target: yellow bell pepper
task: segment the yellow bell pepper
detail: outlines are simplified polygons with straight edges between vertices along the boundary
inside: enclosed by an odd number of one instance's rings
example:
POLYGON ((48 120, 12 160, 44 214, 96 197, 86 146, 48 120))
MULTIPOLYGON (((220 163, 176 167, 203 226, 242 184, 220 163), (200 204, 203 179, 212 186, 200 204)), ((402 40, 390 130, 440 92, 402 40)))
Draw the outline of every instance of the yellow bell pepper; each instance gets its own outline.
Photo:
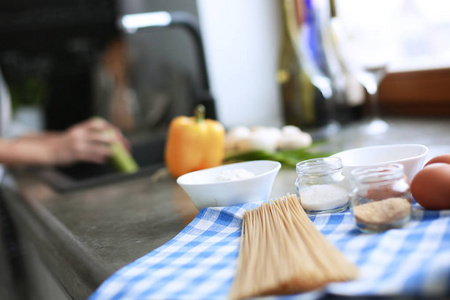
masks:
POLYGON ((204 118, 205 110, 204 106, 200 105, 196 108, 194 117, 180 116, 173 119, 169 126, 168 136, 165 149, 165 163, 170 173, 175 177, 194 171, 221 165, 224 157, 224 146, 225 130, 221 122, 204 118))

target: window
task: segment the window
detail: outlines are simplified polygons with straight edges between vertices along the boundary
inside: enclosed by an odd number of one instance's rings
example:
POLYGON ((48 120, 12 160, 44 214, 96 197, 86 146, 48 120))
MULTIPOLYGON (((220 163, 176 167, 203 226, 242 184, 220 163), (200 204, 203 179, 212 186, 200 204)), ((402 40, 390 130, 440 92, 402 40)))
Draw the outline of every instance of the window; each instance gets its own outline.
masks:
POLYGON ((349 33, 355 37, 363 37, 362 42, 371 41, 372 45, 378 52, 389 53, 389 61, 388 74, 380 85, 380 94, 382 109, 385 113, 400 114, 429 115, 450 115, 450 17, 450 1, 444 0, 371 0, 362 1, 358 0, 336 0, 337 14, 341 19, 349 33), (381 35, 376 34, 380 32, 385 32, 381 35))

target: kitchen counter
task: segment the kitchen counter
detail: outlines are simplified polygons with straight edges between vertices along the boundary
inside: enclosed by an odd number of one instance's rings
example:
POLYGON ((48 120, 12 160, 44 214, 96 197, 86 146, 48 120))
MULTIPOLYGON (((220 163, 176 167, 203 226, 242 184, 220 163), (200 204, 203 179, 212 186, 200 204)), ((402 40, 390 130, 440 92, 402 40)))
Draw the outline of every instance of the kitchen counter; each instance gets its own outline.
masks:
MULTIPOLYGON (((85 299, 107 278, 120 268, 169 241, 193 219, 198 211, 184 192, 162 169, 154 174, 117 183, 109 184, 66 193, 59 193, 54 190, 40 178, 25 170, 19 170, 8 174, 3 182, 4 202, 23 239, 29 240, 39 259, 68 298, 85 299)), ((387 120, 391 126, 387 134, 375 137, 363 137, 359 135, 356 124, 344 127, 340 133, 327 142, 327 146, 334 151, 375 144, 419 143, 430 147, 428 158, 444 153, 450 153, 450 120, 438 119, 406 119, 394 118, 387 120)), ((294 192, 295 171, 291 169, 282 169, 276 178, 272 193, 272 198, 294 192)))

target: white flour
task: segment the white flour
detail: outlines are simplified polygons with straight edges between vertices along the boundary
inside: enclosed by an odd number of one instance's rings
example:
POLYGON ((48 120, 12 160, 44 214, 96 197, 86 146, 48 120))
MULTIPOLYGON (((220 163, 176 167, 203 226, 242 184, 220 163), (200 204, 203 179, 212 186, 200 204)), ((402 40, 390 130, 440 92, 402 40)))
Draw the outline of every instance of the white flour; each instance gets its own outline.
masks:
POLYGON ((219 174, 219 175, 216 179, 217 182, 233 181, 234 180, 246 179, 251 178, 255 176, 254 173, 242 168, 237 168, 233 169, 230 169, 226 170, 219 174))

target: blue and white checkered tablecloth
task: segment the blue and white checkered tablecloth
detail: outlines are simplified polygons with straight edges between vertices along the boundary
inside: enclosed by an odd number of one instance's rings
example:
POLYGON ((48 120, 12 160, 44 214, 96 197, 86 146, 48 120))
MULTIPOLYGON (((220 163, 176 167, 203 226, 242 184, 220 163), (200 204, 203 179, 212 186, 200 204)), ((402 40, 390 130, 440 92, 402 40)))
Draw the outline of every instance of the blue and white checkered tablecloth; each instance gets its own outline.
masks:
MULTIPOLYGON (((412 219, 408 225, 401 229, 394 229, 378 234, 364 234, 356 229, 350 212, 318 215, 310 217, 316 227, 353 262, 358 265, 362 275, 358 280, 342 283, 332 283, 319 292, 284 297, 291 299, 313 298, 324 293, 338 295, 360 296, 383 295, 408 295, 450 297, 450 210, 440 211, 427 211, 415 204, 412 219)), ((201 211, 191 223, 169 242, 116 272, 93 293, 89 300, 102 299, 226 299, 234 277, 239 247, 242 218, 245 210, 255 207, 256 203, 222 208, 208 208, 201 211)))

